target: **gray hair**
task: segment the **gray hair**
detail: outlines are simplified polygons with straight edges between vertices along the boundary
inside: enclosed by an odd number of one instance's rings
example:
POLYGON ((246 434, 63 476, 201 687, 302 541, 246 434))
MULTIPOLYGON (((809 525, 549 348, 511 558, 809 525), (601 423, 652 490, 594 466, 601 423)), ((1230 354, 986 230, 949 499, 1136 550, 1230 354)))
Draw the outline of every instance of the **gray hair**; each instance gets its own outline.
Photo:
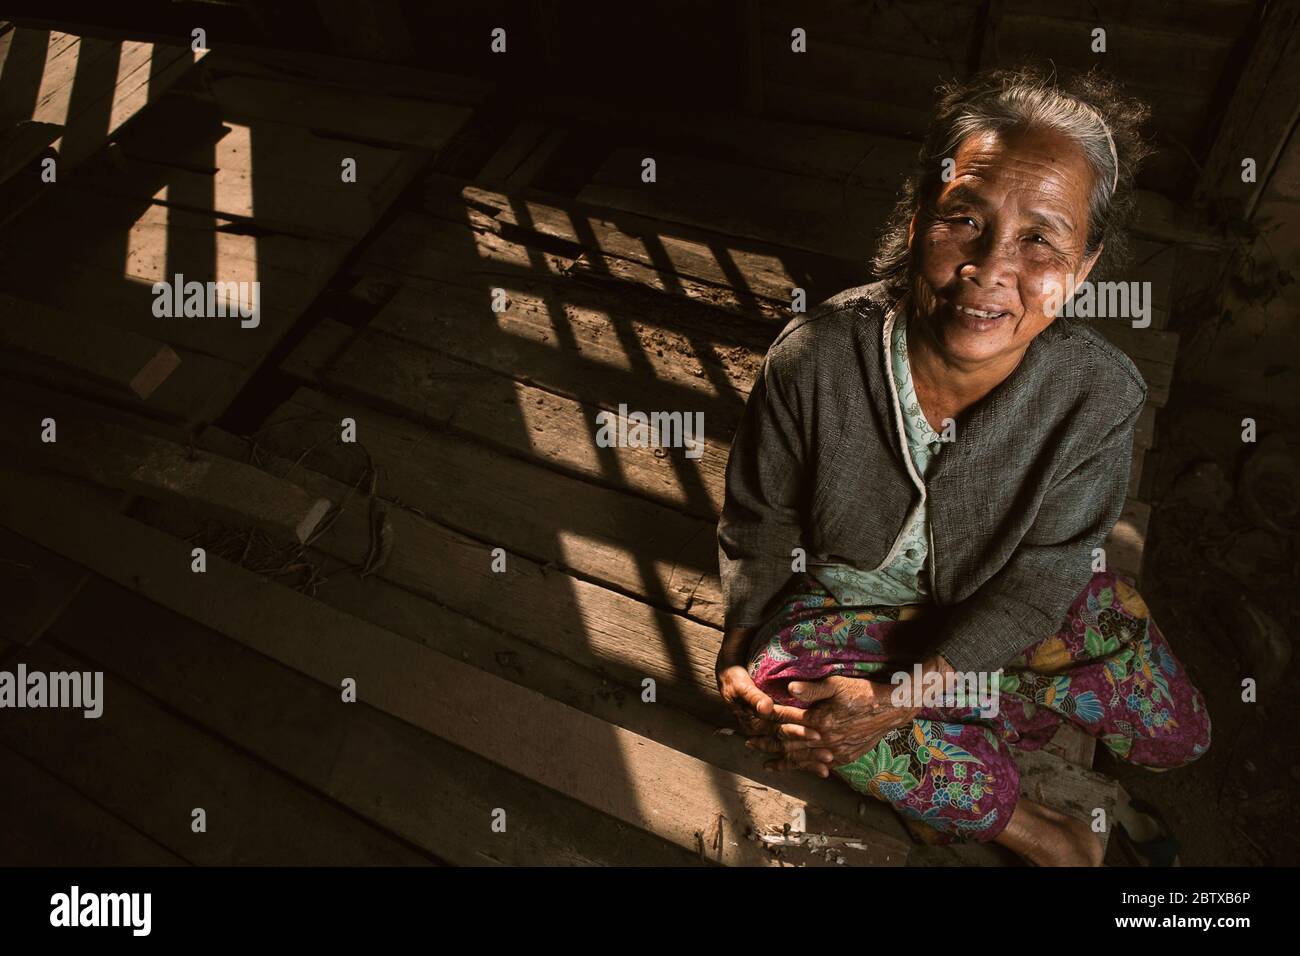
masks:
POLYGON ((1089 200, 1089 216, 1085 255, 1091 255, 1105 243, 1095 274, 1101 277, 1123 261, 1127 249, 1125 227, 1134 207, 1134 178, 1140 162, 1151 152, 1139 129, 1150 113, 1146 105, 1123 95, 1115 84, 1096 71, 1076 77, 1064 86, 1034 68, 992 71, 940 87, 935 116, 917 157, 917 165, 903 186, 903 195, 887 222, 872 264, 878 277, 897 287, 905 286, 910 268, 909 227, 915 212, 931 208, 942 188, 943 159, 953 156, 962 142, 972 135, 1016 129, 1045 128, 1060 131, 1078 143, 1094 175, 1089 200))

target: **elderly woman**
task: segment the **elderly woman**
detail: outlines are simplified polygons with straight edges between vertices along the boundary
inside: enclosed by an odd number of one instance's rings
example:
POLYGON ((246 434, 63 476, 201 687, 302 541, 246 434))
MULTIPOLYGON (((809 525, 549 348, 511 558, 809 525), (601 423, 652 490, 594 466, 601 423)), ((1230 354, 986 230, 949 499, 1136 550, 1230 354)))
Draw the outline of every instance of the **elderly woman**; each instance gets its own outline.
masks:
POLYGON ((1095 330, 1055 314, 1062 301, 1120 246, 1137 164, 1146 152, 1137 131, 1146 111, 1094 75, 1063 87, 1031 71, 990 73, 944 90, 932 128, 875 263, 880 282, 843 291, 785 327, 770 350, 732 448, 718 538, 728 626, 717 664, 718 686, 756 748, 771 752, 770 768, 839 775, 857 790, 893 804, 920 839, 994 841, 1036 864, 1100 864, 1101 844, 1088 825, 1021 797, 1011 746, 1040 748, 1067 719, 1096 737, 1119 759, 1159 770, 1194 761, 1210 744, 1210 724, 1203 698, 1184 673, 1129 579, 1106 571, 1103 540, 1120 515, 1129 478, 1132 440, 1147 388, 1131 361, 1095 330), (960 695, 898 697, 902 673, 916 690, 947 674, 988 678, 997 692, 995 708, 960 695))

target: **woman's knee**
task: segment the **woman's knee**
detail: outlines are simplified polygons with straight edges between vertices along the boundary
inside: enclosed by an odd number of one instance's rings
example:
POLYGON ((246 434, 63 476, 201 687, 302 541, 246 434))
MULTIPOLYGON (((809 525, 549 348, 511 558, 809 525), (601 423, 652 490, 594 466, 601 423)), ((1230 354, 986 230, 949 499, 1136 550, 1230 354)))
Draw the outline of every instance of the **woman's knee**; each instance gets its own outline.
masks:
POLYGON ((1210 717, 1197 691, 1197 705, 1179 720, 1173 733, 1154 737, 1137 737, 1125 748, 1111 748, 1118 758, 1130 764, 1154 771, 1164 771, 1186 766, 1196 761, 1210 748, 1212 741, 1212 725, 1210 717))
POLYGON ((924 841, 939 844, 992 841, 999 835, 1011 817, 1019 797, 1019 770, 1007 745, 979 724, 953 724, 919 719, 885 737, 877 747, 850 764, 835 769, 856 791, 890 803, 924 841))

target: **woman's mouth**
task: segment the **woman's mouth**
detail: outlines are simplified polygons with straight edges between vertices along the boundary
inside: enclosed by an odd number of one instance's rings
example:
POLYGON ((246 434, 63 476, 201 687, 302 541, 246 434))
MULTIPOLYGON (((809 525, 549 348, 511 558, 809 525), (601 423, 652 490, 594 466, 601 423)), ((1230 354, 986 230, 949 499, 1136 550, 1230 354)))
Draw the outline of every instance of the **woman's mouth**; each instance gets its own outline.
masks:
POLYGON ((953 313, 962 324, 973 331, 986 331, 994 326, 1003 319, 1010 315, 1009 311, 990 309, 981 309, 969 306, 953 303, 953 313))

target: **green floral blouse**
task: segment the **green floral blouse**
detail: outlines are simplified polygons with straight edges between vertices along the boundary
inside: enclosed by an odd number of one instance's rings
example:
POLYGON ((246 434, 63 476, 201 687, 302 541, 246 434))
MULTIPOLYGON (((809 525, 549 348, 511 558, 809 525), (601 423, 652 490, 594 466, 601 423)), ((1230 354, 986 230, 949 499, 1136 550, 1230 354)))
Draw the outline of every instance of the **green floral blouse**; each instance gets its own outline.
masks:
POLYGON ((923 479, 942 446, 942 438, 930 425, 921 409, 913 386, 908 355, 905 311, 895 311, 890 354, 896 406, 901 414, 908 449, 915 472, 919 495, 890 554, 880 568, 867 570, 844 564, 816 565, 808 570, 834 597, 839 605, 876 605, 897 606, 930 602, 928 559, 930 552, 930 527, 927 512, 927 498, 923 479))

